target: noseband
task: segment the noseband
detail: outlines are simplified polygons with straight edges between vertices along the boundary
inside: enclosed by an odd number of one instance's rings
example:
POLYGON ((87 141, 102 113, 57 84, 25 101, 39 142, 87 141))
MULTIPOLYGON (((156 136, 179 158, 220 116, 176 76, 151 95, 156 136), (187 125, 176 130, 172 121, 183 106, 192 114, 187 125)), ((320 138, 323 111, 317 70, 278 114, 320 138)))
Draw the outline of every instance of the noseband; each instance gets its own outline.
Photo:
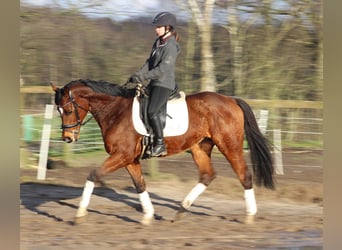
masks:
POLYGON ((94 116, 92 116, 86 120, 83 124, 79 116, 78 108, 80 108, 87 112, 89 111, 89 110, 81 106, 77 103, 73 97, 71 90, 69 90, 69 99, 71 100, 62 106, 60 107, 59 105, 57 108, 60 114, 61 114, 60 108, 61 109, 67 105, 71 103, 72 104, 74 108, 77 121, 76 123, 72 124, 64 125, 62 122, 61 129, 65 130, 63 129, 73 128, 78 126, 82 126, 89 122, 93 117, 94 116))

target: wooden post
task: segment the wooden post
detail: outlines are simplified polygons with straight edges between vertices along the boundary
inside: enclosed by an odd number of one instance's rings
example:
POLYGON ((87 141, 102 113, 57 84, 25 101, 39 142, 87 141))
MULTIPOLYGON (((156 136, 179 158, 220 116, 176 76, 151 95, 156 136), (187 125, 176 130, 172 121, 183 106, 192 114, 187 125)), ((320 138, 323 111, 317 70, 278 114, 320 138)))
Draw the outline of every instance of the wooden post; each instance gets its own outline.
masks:
POLYGON ((276 174, 283 175, 284 175, 283 166, 282 154, 281 137, 281 130, 279 129, 274 129, 273 134, 274 146, 274 150, 275 166, 276 174))
POLYGON ((151 179, 157 179, 159 175, 159 162, 157 158, 153 157, 149 160, 149 174, 151 179))
POLYGON ((260 110, 260 116, 258 120, 258 125, 263 135, 267 134, 266 133, 268 121, 268 117, 269 111, 267 110, 262 110, 264 109, 260 110))
POLYGON ((73 145, 75 144, 71 143, 64 143, 63 146, 63 161, 68 165, 72 165, 73 163, 72 164, 73 158, 73 145))
POLYGON ((49 143, 51 131, 51 124, 53 116, 53 109, 54 105, 48 104, 47 103, 45 110, 44 122, 41 140, 40 150, 38 168, 37 175, 37 179, 40 180, 44 180, 46 176, 46 172, 48 156, 49 147, 49 143))

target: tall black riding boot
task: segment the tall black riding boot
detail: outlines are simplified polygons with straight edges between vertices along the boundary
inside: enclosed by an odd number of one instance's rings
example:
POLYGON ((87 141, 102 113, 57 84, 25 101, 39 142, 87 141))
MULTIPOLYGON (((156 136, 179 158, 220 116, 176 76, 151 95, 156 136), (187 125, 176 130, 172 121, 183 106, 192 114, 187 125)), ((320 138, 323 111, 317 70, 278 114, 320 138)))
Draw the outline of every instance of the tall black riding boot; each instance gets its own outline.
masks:
POLYGON ((150 119, 150 124, 153 130, 154 134, 154 140, 152 149, 151 154, 152 157, 163 156, 167 155, 167 151, 164 142, 163 133, 163 129, 161 121, 159 116, 157 115, 154 116, 154 117, 150 119))

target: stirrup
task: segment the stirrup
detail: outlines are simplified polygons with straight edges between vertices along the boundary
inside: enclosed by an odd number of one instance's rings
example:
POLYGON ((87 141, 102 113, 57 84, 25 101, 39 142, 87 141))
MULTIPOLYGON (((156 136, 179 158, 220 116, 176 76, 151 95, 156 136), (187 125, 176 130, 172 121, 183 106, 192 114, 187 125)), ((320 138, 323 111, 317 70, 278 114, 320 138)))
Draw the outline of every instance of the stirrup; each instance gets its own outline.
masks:
POLYGON ((141 158, 142 160, 151 158, 151 154, 153 139, 152 140, 151 136, 144 136, 142 142, 142 151, 140 156, 140 160, 141 158))
POLYGON ((167 155, 167 151, 165 145, 166 144, 158 144, 154 146, 153 145, 150 156, 152 157, 165 156, 167 155))

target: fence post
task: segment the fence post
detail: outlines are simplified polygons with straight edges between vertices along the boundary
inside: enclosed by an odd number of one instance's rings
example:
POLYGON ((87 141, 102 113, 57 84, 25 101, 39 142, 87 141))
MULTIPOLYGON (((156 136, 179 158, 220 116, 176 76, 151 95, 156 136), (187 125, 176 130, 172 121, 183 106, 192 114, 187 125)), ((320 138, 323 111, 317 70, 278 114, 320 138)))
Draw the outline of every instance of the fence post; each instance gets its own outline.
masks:
POLYGON ((64 143, 63 146, 63 161, 68 165, 72 165, 72 161, 73 155, 72 153, 73 149, 73 143, 64 143))
POLYGON ((150 178, 155 180, 156 179, 159 177, 159 163, 158 159, 157 159, 154 157, 149 160, 149 172, 150 178))
POLYGON ((263 135, 267 134, 266 133, 268 121, 268 117, 269 111, 267 110, 262 110, 264 109, 260 110, 260 116, 258 120, 258 124, 259 128, 263 135))
POLYGON ((53 109, 54 105, 50 104, 47 104, 45 108, 45 112, 43 128, 41 141, 39 159, 37 175, 37 179, 40 180, 44 180, 46 176, 47 159, 48 159, 49 144, 51 129, 51 124, 53 116, 53 109))
POLYGON ((274 129, 273 134, 274 146, 274 150, 275 166, 276 174, 283 175, 284 175, 283 166, 282 154, 281 137, 281 133, 280 129, 274 129))

